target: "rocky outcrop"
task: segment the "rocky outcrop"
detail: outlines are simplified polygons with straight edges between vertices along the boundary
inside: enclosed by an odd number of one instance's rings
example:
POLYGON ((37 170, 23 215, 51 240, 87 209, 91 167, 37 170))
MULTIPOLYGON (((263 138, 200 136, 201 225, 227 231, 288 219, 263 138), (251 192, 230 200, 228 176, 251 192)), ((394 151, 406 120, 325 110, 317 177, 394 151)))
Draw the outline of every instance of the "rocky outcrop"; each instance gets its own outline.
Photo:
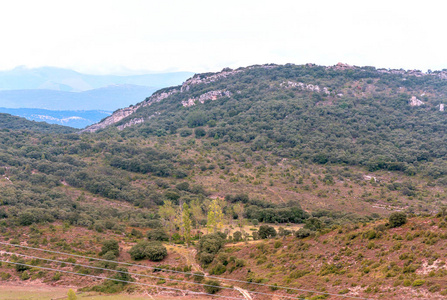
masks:
POLYGON ((444 104, 440 104, 439 109, 439 111, 444 112, 444 104))
MULTIPOLYGON (((96 124, 90 126, 80 131, 81 133, 86 132, 94 132, 98 130, 103 129, 119 122, 125 118, 133 114, 137 110, 141 107, 147 106, 152 104, 156 102, 159 102, 167 98, 173 94, 180 92, 180 89, 172 89, 172 90, 156 93, 151 96, 144 101, 134 106, 132 106, 115 111, 112 115, 106 118, 102 121, 96 124)), ((118 127, 123 129, 126 127, 134 125, 139 123, 132 124, 132 120, 127 123, 118 127)))
POLYGON ((124 108, 116 111, 110 116, 106 118, 102 121, 96 124, 89 126, 81 131, 81 133, 84 132, 94 132, 98 130, 103 129, 118 122, 134 113, 138 107, 134 106, 124 108))
POLYGON ((339 62, 335 65, 328 68, 331 68, 337 70, 344 70, 355 69, 356 67, 351 65, 339 62))
POLYGON ((189 107, 195 105, 198 100, 202 105, 205 101, 212 100, 216 100, 223 97, 231 97, 231 93, 228 91, 217 90, 215 91, 211 91, 203 94, 196 98, 190 98, 186 101, 182 101, 182 105, 185 107, 189 107))
POLYGON ((409 102, 409 105, 413 107, 416 106, 420 106, 425 104, 425 103, 418 99, 414 96, 412 96, 409 102))
POLYGON ((301 90, 317 92, 318 93, 323 93, 327 95, 330 95, 330 92, 328 88, 326 87, 321 88, 317 85, 309 84, 307 84, 300 82, 287 81, 280 84, 281 87, 290 88, 297 88, 301 90))
POLYGON ((142 118, 134 118, 136 119, 132 119, 128 122, 122 125, 118 126, 117 127, 118 130, 122 130, 127 127, 133 126, 134 125, 139 124, 144 122, 144 119, 142 118))

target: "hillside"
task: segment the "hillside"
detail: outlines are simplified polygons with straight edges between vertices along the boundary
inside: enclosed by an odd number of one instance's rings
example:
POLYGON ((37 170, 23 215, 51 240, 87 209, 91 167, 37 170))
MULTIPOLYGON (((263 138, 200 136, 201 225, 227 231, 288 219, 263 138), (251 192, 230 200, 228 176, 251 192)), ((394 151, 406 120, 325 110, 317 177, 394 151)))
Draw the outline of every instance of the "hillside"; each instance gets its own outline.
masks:
POLYGON ((25 118, 28 120, 44 122, 51 124, 56 124, 81 129, 87 127, 87 126, 100 121, 111 114, 112 112, 100 110, 77 110, 73 111, 59 110, 51 110, 27 108, 0 108, 0 113, 5 113, 25 118))
POLYGON ((444 158, 446 154, 446 120, 443 109, 447 94, 446 72, 433 72, 429 74, 391 70, 378 70, 368 67, 359 68, 342 65, 323 67, 311 65, 299 66, 273 66, 267 65, 235 70, 227 70, 213 74, 199 74, 188 80, 181 86, 161 90, 137 105, 116 111, 113 115, 85 130, 91 132, 111 125, 121 129, 137 125, 122 133, 127 135, 138 134, 154 136, 178 134, 186 136, 195 130, 219 144, 229 142, 244 142, 253 151, 263 149, 285 158, 297 158, 322 164, 329 163, 366 166, 371 172, 379 169, 403 171, 410 175, 422 171, 436 180, 447 173, 444 158))
MULTIPOLYGON (((6 133, 10 132, 10 130, 17 131, 22 131, 22 130, 35 132, 52 134, 55 133, 73 133, 77 131, 73 128, 65 126, 55 125, 49 124, 45 122, 40 122, 30 121, 23 118, 10 115, 11 114, 0 113, 0 130, 6 133)), ((6 137, 9 134, 5 134, 6 137)))
MULTIPOLYGON (((1 250, 10 253, 2 260, 35 266, 26 270, 7 263, 1 265, 4 282, 28 281, 72 285, 92 291, 139 293, 145 288, 135 283, 115 285, 106 280, 94 280, 38 268, 49 265, 60 270, 95 275, 101 274, 155 284, 157 288, 146 288, 153 295, 180 295, 179 291, 161 292, 162 287, 177 287, 203 292, 207 287, 169 280, 200 281, 197 276, 154 272, 164 278, 142 280, 137 273, 153 274, 127 265, 128 274, 112 274, 119 267, 113 261, 132 263, 178 271, 205 272, 213 276, 288 286, 288 296, 310 299, 337 299, 337 295, 391 299, 434 298, 443 296, 445 221, 447 170, 445 155, 447 150, 445 113, 441 108, 447 94, 445 72, 420 73, 415 71, 379 70, 370 67, 295 65, 264 65, 193 76, 182 85, 163 89, 133 106, 116 111, 113 115, 79 133, 63 127, 42 127, 38 123, 0 115, 8 129, 0 130, 0 212, 1 250), (43 263, 44 254, 35 251, 24 253, 5 244, 15 244, 110 260, 112 265, 77 258, 84 266, 67 267, 59 261, 74 262, 66 257, 57 257, 58 262, 43 263), (407 224, 386 225, 395 213, 409 218, 407 224), (148 253, 167 247, 160 261, 150 262, 148 253), (115 242, 119 245, 120 253, 108 253, 102 248, 115 242), (87 263, 110 270, 90 270, 87 263), (146 245, 148 239, 164 243, 146 245), (311 290, 312 294, 297 291, 292 288, 311 290), (21 262, 13 254, 25 254, 21 262)), ((257 287, 255 291, 284 294, 284 290, 273 287, 257 287)), ((217 289, 218 296, 241 296, 237 292, 217 289)), ((221 285, 230 289, 234 285, 221 279, 221 285)), ((255 300, 266 296, 252 294, 255 300)), ((241 284, 241 288, 251 290, 250 286, 241 284)))

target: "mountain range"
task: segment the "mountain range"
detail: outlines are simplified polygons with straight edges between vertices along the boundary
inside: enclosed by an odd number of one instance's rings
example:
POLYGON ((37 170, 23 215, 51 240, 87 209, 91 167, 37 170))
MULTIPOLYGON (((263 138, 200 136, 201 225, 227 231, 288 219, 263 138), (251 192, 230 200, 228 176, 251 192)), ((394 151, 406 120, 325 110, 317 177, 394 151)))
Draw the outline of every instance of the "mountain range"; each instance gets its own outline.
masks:
POLYGON ((72 70, 50 67, 31 69, 24 67, 19 67, 8 71, 0 71, 0 112, 7 113, 33 120, 81 128, 97 122, 104 118, 109 112, 141 101, 158 89, 168 86, 179 84, 193 74, 189 72, 162 73, 124 76, 110 75, 93 75, 83 74, 72 70))

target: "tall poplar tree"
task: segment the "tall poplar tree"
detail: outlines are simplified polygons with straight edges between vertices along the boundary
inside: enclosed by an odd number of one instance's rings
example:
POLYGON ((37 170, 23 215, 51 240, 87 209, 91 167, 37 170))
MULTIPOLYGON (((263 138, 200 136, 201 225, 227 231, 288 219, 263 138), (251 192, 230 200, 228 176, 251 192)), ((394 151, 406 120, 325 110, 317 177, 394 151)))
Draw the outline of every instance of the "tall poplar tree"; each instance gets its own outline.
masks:
POLYGON ((210 230, 214 233, 222 229, 223 225, 223 219, 224 215, 223 214, 222 209, 218 201, 218 199, 214 199, 211 203, 209 207, 208 213, 207 224, 207 228, 209 232, 210 230))

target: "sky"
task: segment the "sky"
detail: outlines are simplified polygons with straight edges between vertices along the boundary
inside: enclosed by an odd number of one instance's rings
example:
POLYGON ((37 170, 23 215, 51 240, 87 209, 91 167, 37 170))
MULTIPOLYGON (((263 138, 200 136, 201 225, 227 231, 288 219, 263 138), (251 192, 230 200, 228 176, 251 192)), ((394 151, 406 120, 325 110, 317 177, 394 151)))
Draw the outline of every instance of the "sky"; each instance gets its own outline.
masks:
POLYGON ((125 74, 149 72, 186 71, 198 72, 218 71, 226 67, 234 68, 257 64, 274 63, 279 64, 292 63, 297 64, 314 63, 320 65, 332 65, 341 62, 353 65, 403 69, 438 70, 447 68, 447 46, 445 13, 447 5, 444 1, 380 0, 372 1, 322 0, 302 1, 224 0, 162 0, 76 0, 16 0, 3 2, 0 11, 0 71, 20 66, 34 67, 47 66, 70 68, 81 72, 95 74, 125 74))

